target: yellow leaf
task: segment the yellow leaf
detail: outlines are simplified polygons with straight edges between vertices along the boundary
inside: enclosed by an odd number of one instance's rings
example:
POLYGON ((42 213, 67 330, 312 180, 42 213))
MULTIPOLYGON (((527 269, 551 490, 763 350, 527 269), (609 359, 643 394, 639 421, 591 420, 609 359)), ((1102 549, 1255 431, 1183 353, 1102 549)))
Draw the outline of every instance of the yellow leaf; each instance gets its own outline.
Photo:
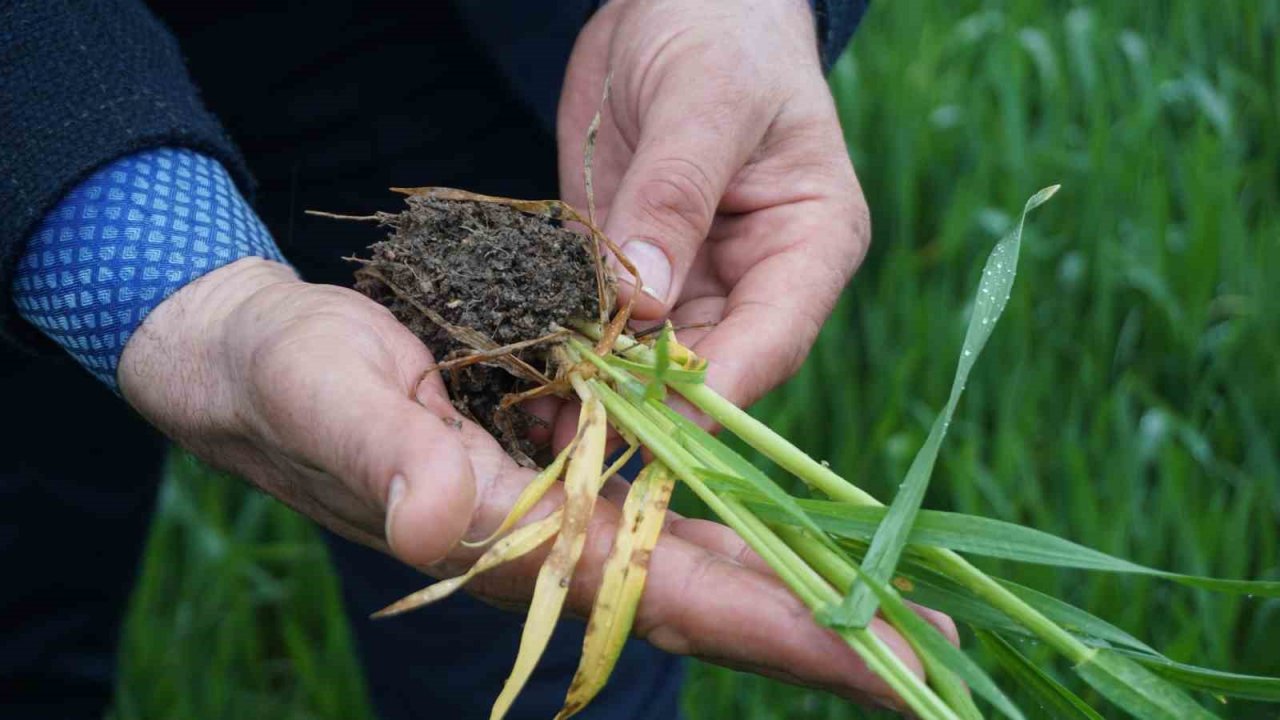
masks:
POLYGON ((629 635, 646 581, 650 555, 659 537, 675 478, 667 467, 656 461, 648 465, 632 485, 626 500, 611 553, 605 565, 602 583, 593 608, 585 636, 582 658, 557 720, 569 718, 585 707, 605 685, 629 635))
POLYGON ((534 523, 518 528, 489 548, 467 573, 435 583, 396 602, 373 614, 372 618, 382 618, 397 615, 440 600, 450 595, 478 574, 520 557, 534 550, 556 534, 562 524, 562 510, 557 509, 554 513, 534 523))
POLYGON ((583 403, 579 426, 581 440, 569 457, 565 486, 566 497, 561 530, 538 575, 520 646, 513 669, 491 711, 491 720, 503 718, 524 686, 545 649, 559 616, 568 591, 573 570, 580 558, 598 491, 606 443, 606 415, 600 399, 586 384, 575 378, 583 403))

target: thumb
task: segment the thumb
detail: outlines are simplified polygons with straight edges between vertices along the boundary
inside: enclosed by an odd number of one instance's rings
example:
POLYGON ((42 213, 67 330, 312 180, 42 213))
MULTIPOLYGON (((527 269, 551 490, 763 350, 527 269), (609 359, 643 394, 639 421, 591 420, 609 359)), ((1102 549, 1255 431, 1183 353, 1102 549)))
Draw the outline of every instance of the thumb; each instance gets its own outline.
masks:
POLYGON ((471 524, 476 502, 476 488, 471 464, 457 430, 416 404, 402 398, 396 417, 386 419, 383 432, 373 430, 387 446, 389 462, 381 474, 391 473, 386 494, 385 536, 392 553, 403 562, 420 567, 430 565, 444 558, 459 542, 471 524))
MULTIPOLYGON (((663 83, 652 106, 643 115, 637 148, 611 202, 604 231, 621 249, 638 271, 641 291, 635 295, 634 315, 642 320, 665 317, 678 298, 700 247, 707 236, 727 186, 763 136, 766 122, 757 129, 730 114, 734 111, 728 102, 707 99, 705 89, 677 81, 663 83)), ((614 260, 614 269, 623 281, 622 293, 636 292, 635 279, 614 260)))
MULTIPOLYGON (((403 562, 420 567, 438 562, 453 549, 470 525, 476 501, 476 490, 472 467, 458 432, 437 414, 410 399, 397 388, 362 384, 346 379, 347 388, 363 391, 344 394, 346 402, 334 402, 316 415, 312 427, 314 441, 320 444, 321 462, 326 470, 343 480, 358 495, 363 496, 384 524, 386 542, 392 554, 403 562)), ((343 391, 334 387, 328 397, 343 397, 343 391)))

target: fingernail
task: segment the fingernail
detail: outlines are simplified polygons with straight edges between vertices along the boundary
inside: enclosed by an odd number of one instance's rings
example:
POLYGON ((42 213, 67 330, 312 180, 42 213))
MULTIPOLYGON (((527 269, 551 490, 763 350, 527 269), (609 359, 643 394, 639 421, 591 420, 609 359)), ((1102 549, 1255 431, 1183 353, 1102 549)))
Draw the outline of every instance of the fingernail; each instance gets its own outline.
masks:
POLYGON ((630 240, 622 245, 621 250, 636 268, 640 276, 641 291, 665 304, 672 280, 672 271, 669 259, 663 250, 650 242, 639 240, 630 240))
POLYGON ((391 481, 386 502, 385 523, 384 531, 386 540, 390 546, 392 540, 392 526, 396 511, 397 506, 403 498, 406 488, 406 482, 403 475, 397 474, 391 481))

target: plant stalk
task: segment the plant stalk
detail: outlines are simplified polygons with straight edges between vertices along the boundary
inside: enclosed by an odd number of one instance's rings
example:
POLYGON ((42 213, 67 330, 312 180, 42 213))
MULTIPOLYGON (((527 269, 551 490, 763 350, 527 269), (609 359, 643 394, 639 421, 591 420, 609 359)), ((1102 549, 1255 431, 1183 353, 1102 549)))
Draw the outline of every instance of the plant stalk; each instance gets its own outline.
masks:
MULTIPOLYGON (((727 429, 808 485, 835 500, 863 506, 884 506, 872 496, 813 459, 773 430, 721 396, 705 384, 670 383, 672 388, 727 429)), ((1092 651, 1083 642, 1023 601, 955 552, 942 548, 918 545, 917 550, 921 557, 1031 631, 1074 664, 1088 659, 1092 651)), ((632 340, 622 350, 644 362, 653 362, 655 358, 649 348, 632 340)))
MULTIPOLYGON (((857 578, 858 572, 856 565, 848 558, 832 550, 803 529, 792 526, 772 526, 773 531, 812 567, 825 577, 840 593, 847 593, 857 578)), ((982 717, 965 685, 953 672, 927 651, 913 643, 913 647, 922 663, 933 687, 942 698, 961 715, 969 720, 982 717)), ((910 640, 911 635, 903 633, 910 640)))
MULTIPOLYGON (((811 610, 816 610, 840 599, 839 593, 825 581, 772 531, 737 500, 716 495, 698 477, 695 471, 696 461, 670 434, 641 408, 632 404, 600 380, 590 380, 614 422, 631 432, 682 480, 727 524, 741 535, 746 542, 765 559, 784 581, 811 610)), ((960 719, 919 677, 910 671, 885 643, 869 629, 841 630, 840 635, 887 684, 922 718, 960 719)))

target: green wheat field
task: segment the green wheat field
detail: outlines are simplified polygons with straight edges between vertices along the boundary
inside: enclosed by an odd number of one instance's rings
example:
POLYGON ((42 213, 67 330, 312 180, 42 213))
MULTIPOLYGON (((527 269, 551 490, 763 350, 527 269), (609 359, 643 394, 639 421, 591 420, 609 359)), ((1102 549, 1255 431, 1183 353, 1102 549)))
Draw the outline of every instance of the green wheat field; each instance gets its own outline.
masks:
MULTIPOLYGON (((1272 0, 1135 2, 1008 0, 1002 2, 874 3, 854 43, 831 75, 849 143, 874 219, 874 247, 798 377, 760 403, 755 412, 807 451, 887 501, 946 399, 981 264, 1031 192, 1057 182, 1063 190, 1031 219, 1011 304, 974 375, 943 449, 926 505, 1020 522, 1144 564, 1223 577, 1280 579, 1280 3, 1272 0)), ((356 720, 372 717, 325 549, 308 521, 179 455, 171 463, 126 628, 114 718, 251 718, 356 720)), ((981 566, 1086 608, 1180 660, 1240 672, 1280 675, 1280 602, 1208 594, 1151 579, 988 562, 981 566)), ((847 719, 869 715, 832 697, 693 663, 684 702, 690 719, 847 719)), ((1227 718, 1276 718, 1280 707, 1203 698, 1227 718)), ((1101 700, 1060 665, 1057 677, 1105 710, 1101 700)))

